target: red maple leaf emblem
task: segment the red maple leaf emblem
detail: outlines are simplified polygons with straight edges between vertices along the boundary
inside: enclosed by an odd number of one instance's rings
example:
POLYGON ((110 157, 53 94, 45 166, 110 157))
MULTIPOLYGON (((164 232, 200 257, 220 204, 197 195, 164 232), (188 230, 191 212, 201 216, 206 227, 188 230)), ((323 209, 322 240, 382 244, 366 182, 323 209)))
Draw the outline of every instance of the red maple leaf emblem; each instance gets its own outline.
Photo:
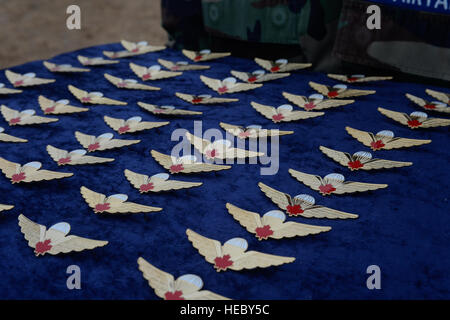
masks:
POLYGON ((127 83, 125 82, 121 82, 117 83, 117 86, 121 88, 128 86, 127 85, 127 83))
POLYGON ((91 152, 97 150, 100 146, 99 142, 95 142, 97 143, 91 144, 88 146, 88 151, 91 152))
POLYGON ((356 77, 348 77, 347 81, 352 82, 354 82, 358 80, 358 78, 356 77))
POLYGON ((180 172, 185 169, 184 168, 182 164, 175 164, 177 165, 172 165, 170 168, 170 172, 172 173, 176 173, 180 172))
POLYGON ((144 184, 140 186, 140 189, 139 189, 141 193, 148 192, 150 190, 154 189, 154 184, 152 183, 147 183, 149 184, 144 184))
POLYGON ((432 110, 436 108, 436 105, 432 104, 427 104, 423 106, 425 107, 423 108, 427 109, 431 109, 432 110))
POLYGON ((278 66, 274 66, 269 70, 272 72, 276 72, 280 70, 280 67, 278 66))
POLYGON ((20 122, 21 120, 21 118, 19 117, 15 118, 14 118, 9 121, 10 126, 11 125, 14 125, 20 122))
POLYGON ((45 115, 46 114, 47 114, 51 113, 55 111, 55 106, 47 108, 44 110, 45 115))
POLYGON ((218 151, 217 153, 216 149, 212 149, 214 150, 210 150, 206 151, 206 156, 209 158, 214 158, 218 155, 218 151))
POLYGON ((197 55, 194 59, 194 61, 198 61, 202 59, 204 57, 201 55, 197 55))
POLYGON ((203 101, 203 98, 199 97, 194 98, 192 99, 192 103, 199 103, 203 101))
POLYGON ((218 92, 220 93, 224 93, 227 92, 228 88, 225 86, 218 88, 218 92))
POLYGON ((100 213, 106 211, 110 209, 110 204, 108 203, 104 203, 102 204, 98 204, 96 205, 94 210, 96 213, 100 213))
POLYGON ((281 114, 275 114, 277 115, 273 115, 272 118, 275 122, 278 122, 282 120, 283 118, 284 120, 284 116, 281 114))
POLYGON ((165 293, 165 300, 185 300, 182 296, 183 292, 178 290, 174 292, 169 292, 169 291, 165 293))
POLYGON ((25 179, 26 177, 26 176, 24 172, 20 172, 22 173, 14 174, 12 175, 11 179, 12 183, 17 183, 25 179))
POLYGON ((224 271, 229 267, 233 265, 233 261, 231 260, 230 259, 230 255, 227 254, 222 257, 216 257, 214 261, 215 263, 214 267, 218 272, 220 271, 224 271))
POLYGON ((322 195, 328 195, 335 191, 336 189, 330 184, 325 184, 327 185, 323 185, 319 186, 319 190, 322 195))
POLYGON ((378 140, 374 142, 372 142, 370 143, 371 149, 374 151, 381 149, 385 146, 385 145, 382 140, 378 140))
POLYGON ((83 102, 90 102, 91 100, 91 98, 89 97, 82 97, 81 100, 83 102))
POLYGON ((333 98, 338 96, 338 92, 336 91, 329 91, 331 92, 327 92, 329 93, 327 94, 329 98, 333 98))
POLYGON ((247 81, 250 82, 255 82, 258 78, 256 76, 252 76, 250 77, 249 77, 247 81))
POLYGON ((147 80, 151 78, 151 74, 147 73, 148 74, 144 74, 142 77, 143 80, 147 80))
POLYGON ((286 208, 287 212, 289 215, 290 216, 296 216, 301 215, 304 211, 301 207, 301 206, 297 204, 298 205, 288 205, 286 208))
POLYGON ((20 81, 15 81, 14 84, 14 86, 18 86, 23 85, 24 81, 22 80, 18 80, 20 81))
POLYGON ((248 131, 243 131, 239 133, 238 136, 242 138, 246 138, 250 136, 250 132, 248 131))
POLYGON ((48 251, 53 247, 50 245, 51 241, 52 240, 48 239, 43 242, 37 242, 35 247, 35 251, 34 251, 36 256, 45 254, 48 251))
POLYGON ((69 157, 65 157, 67 158, 62 158, 58 160, 57 164, 60 165, 64 165, 71 162, 71 158, 69 157))
POLYGON ((259 240, 267 240, 269 236, 273 235, 274 232, 271 230, 270 225, 264 225, 266 226, 255 228, 256 236, 258 239, 259 240))
POLYGON ((120 127, 118 130, 119 134, 122 134, 130 130, 130 128, 127 124, 126 126, 120 127))
POLYGON ((414 120, 411 120, 407 122, 408 126, 408 127, 412 128, 416 128, 421 126, 422 124, 421 122, 416 119, 412 119, 414 120))
POLYGON ((353 170, 357 170, 363 167, 364 165, 358 160, 354 160, 356 161, 352 161, 348 162, 348 166, 353 172, 353 170))
POLYGON ((305 109, 307 110, 311 110, 315 108, 317 106, 312 102, 308 102, 310 103, 306 103, 304 106, 305 109))

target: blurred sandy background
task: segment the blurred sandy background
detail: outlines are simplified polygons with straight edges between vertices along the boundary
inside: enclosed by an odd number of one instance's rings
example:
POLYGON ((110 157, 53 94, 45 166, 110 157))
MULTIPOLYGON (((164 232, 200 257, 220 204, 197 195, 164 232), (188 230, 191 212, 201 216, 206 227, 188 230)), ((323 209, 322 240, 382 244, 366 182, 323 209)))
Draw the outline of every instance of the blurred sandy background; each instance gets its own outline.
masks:
POLYGON ((117 42, 123 39, 134 41, 145 40, 152 44, 166 44, 167 34, 161 26, 161 9, 159 0, 0 0, 0 38, 2 42, 0 48, 0 69, 39 59, 47 59, 58 54, 82 48, 106 43, 117 42), (70 16, 66 12, 67 7, 72 4, 80 5, 81 13, 81 30, 68 30, 66 26, 66 19, 70 16))

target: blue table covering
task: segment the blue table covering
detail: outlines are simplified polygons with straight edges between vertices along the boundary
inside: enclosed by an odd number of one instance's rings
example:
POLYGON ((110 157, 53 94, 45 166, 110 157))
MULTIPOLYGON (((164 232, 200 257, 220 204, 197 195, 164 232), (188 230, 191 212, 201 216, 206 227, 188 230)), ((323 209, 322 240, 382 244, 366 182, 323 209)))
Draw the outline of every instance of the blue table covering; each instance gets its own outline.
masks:
MULTIPOLYGON (((450 298, 450 281, 448 275, 450 264, 449 166, 448 128, 422 129, 412 130, 386 118, 376 110, 379 106, 409 113, 419 109, 403 96, 407 92, 424 98, 426 88, 449 92, 449 89, 395 81, 370 83, 358 86, 376 91, 376 95, 357 97, 354 104, 329 110, 321 117, 295 122, 275 124, 258 113, 249 105, 251 101, 276 106, 287 103, 280 92, 309 95, 315 92, 307 85, 309 81, 330 84, 339 83, 324 74, 303 70, 254 90, 226 96, 239 98, 239 102, 224 105, 194 106, 175 97, 174 92, 197 93, 214 93, 199 80, 199 74, 221 79, 229 76, 230 70, 251 71, 259 68, 253 61, 232 57, 203 63, 211 66, 210 70, 184 72, 182 76, 148 83, 161 87, 162 91, 119 90, 103 78, 105 72, 124 78, 136 78, 128 66, 129 61, 144 65, 154 65, 157 59, 186 60, 179 51, 167 50, 121 60, 119 64, 91 68, 91 72, 76 74, 52 74, 38 60, 10 69, 18 73, 34 72, 40 77, 57 79, 53 84, 25 88, 23 93, 0 97, 0 103, 15 109, 34 109, 42 115, 36 98, 41 94, 52 99, 69 99, 73 105, 82 106, 66 89, 69 84, 90 91, 101 91, 108 97, 129 102, 127 106, 91 106, 89 112, 58 116, 59 122, 33 126, 11 127, 1 118, 0 125, 8 129, 9 134, 28 139, 28 143, 14 144, 0 143, 0 156, 15 162, 41 161, 45 169, 75 173, 72 177, 60 180, 12 185, 6 177, 0 175, 0 203, 16 205, 14 209, 0 213, 0 299, 157 299, 138 269, 136 260, 140 255, 157 267, 176 276, 192 272, 202 277, 206 289, 234 299, 427 299, 450 298), (171 142, 171 132, 179 127, 193 131, 194 120, 202 120, 203 129, 219 128, 219 121, 234 124, 260 124, 267 128, 293 130, 296 134, 280 137, 280 165, 277 175, 260 176, 261 165, 236 164, 228 171, 187 175, 174 175, 175 179, 204 182, 202 187, 165 193, 140 195, 123 176, 125 168, 141 173, 152 174, 165 171, 150 155, 151 148, 169 155, 176 142, 171 142), (230 202, 244 209, 261 213, 278 208, 257 188, 258 181, 293 195, 307 193, 315 197, 318 204, 360 215, 357 220, 340 220, 288 218, 292 221, 331 226, 332 231, 314 236, 290 239, 259 241, 228 214, 224 203, 230 202), (92 154, 117 159, 108 164, 58 167, 45 150, 47 143, 67 151, 81 148, 74 136, 75 130, 95 135, 113 131, 102 121, 104 115, 123 119, 138 115, 148 121, 164 121, 137 106, 138 101, 162 105, 174 105, 185 109, 203 111, 203 116, 169 118, 170 125, 121 137, 142 139, 141 143, 128 147, 92 154), (320 145, 348 152, 371 151, 348 135, 344 129, 346 125, 376 133, 384 129, 393 130, 397 136, 432 140, 431 144, 406 149, 375 152, 379 158, 414 162, 412 167, 364 172, 351 172, 323 155, 319 149, 320 145), (223 242, 234 237, 246 238, 251 250, 296 257, 296 262, 282 266, 236 272, 231 270, 217 273, 192 246, 185 234, 186 228, 223 242), (22 213, 32 220, 48 227, 60 221, 70 222, 73 234, 110 242, 107 246, 83 252, 35 257, 20 231, 16 218, 22 213), (389 184, 388 188, 366 193, 324 197, 289 176, 289 168, 323 176, 332 172, 343 173, 347 180, 389 184), (82 185, 105 194, 126 193, 131 201, 165 208, 159 213, 116 216, 94 214, 80 195, 79 189, 82 185), (69 290, 66 286, 66 267, 77 264, 81 269, 81 290, 69 290), (367 290, 366 267, 377 264, 381 270, 381 290, 367 290)), ((50 62, 77 65, 76 55, 101 56, 103 50, 122 51, 121 44, 109 44, 55 56, 50 62)), ((1 71, 0 82, 9 83, 1 71)))

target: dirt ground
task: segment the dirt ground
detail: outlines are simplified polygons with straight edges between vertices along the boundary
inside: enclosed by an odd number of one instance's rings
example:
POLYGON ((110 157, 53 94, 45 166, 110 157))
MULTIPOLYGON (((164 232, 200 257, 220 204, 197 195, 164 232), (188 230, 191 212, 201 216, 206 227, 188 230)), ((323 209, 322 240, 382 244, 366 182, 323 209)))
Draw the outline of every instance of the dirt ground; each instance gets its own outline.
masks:
POLYGON ((134 41, 145 40, 152 44, 164 44, 167 39, 166 33, 161 26, 161 9, 159 0, 36 0, 0 0, 0 37, 1 41, 0 50, 0 69, 39 59, 48 59, 57 54, 95 45, 114 42, 124 39, 134 41), (77 4, 81 10, 81 30, 68 30, 66 26, 66 19, 70 16, 66 12, 67 7, 72 4, 77 4))

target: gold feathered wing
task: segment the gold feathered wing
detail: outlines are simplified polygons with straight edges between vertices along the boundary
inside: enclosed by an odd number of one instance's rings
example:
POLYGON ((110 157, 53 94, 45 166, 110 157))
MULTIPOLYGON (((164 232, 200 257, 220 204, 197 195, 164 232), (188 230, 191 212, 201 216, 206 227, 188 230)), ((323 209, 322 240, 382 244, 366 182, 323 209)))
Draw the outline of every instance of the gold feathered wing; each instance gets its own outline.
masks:
MULTIPOLYGON (((110 204, 110 208, 103 211, 111 214, 120 213, 142 213, 162 211, 162 208, 142 205, 136 203, 125 201, 113 201, 111 198, 108 203, 110 204)), ((95 210, 96 205, 102 203, 107 200, 106 195, 98 193, 87 188, 82 186, 80 190, 83 197, 89 206, 95 210)))
POLYGON ((17 171, 20 167, 20 164, 9 161, 1 157, 0 158, 0 169, 7 178, 11 178, 17 171))
MULTIPOLYGON (((190 164, 183 164, 183 170, 179 173, 190 173, 205 172, 225 170, 231 168, 231 166, 225 165, 220 165, 205 163, 194 163, 190 164)), ((151 150, 151 154, 154 159, 162 166, 167 170, 171 170, 171 167, 176 164, 172 160, 171 156, 163 154, 154 150, 151 150)), ((171 172, 172 173, 178 173, 176 172, 171 172)))
POLYGON ((435 98, 445 103, 450 104, 450 94, 445 93, 429 89, 425 89, 426 93, 435 98))
POLYGON ((242 209, 235 206, 230 203, 226 203, 226 209, 227 207, 229 213, 250 233, 255 234, 256 232, 256 228, 263 227, 263 225, 261 220, 261 216, 257 213, 245 210, 242 209))
POLYGON ((0 142, 5 142, 20 143, 24 143, 28 142, 28 140, 13 136, 8 134, 2 133, 0 133, 0 142))
POLYGON ((287 257, 269 254, 259 252, 255 251, 248 251, 233 261, 233 265, 228 268, 237 271, 244 269, 251 269, 259 267, 260 268, 264 268, 272 266, 277 266, 288 263, 291 263, 295 261, 295 257, 287 257))
POLYGON ((54 105, 56 104, 54 103, 56 102, 41 95, 38 98, 38 100, 39 104, 42 110, 46 114, 66 114, 84 112, 89 111, 89 109, 87 108, 82 108, 69 105, 59 104, 54 105), (48 109, 53 107, 55 107, 54 110, 53 110, 49 112, 48 109))
POLYGON ((200 115, 203 113, 202 112, 180 109, 174 108, 176 109, 166 109, 162 112, 156 112, 157 106, 155 105, 150 104, 141 102, 137 102, 138 105, 145 110, 157 115, 163 114, 170 115, 200 115))
POLYGON ((246 130, 251 132, 249 136, 248 137, 253 138, 271 136, 280 136, 292 134, 295 132, 293 131, 283 131, 279 130, 248 128, 246 129, 240 126, 220 122, 219 124, 224 130, 233 135, 236 136, 241 139, 245 139, 246 137, 243 137, 239 135, 240 133, 245 131, 246 130))
MULTIPOLYGON (((73 176, 73 173, 68 173, 51 171, 47 170, 42 170, 34 168, 23 168, 23 172, 25 173, 25 178, 17 182, 34 182, 44 180, 50 180, 59 179, 67 177, 73 176)), ((12 162, 0 157, 0 168, 6 177, 11 179, 13 176, 21 166, 20 164, 12 162)))
MULTIPOLYGON (((128 146, 135 144, 140 143, 140 140, 134 140, 116 139, 112 139, 102 143, 100 143, 100 145, 96 150, 100 151, 123 147, 128 146)), ((89 145, 97 138, 95 136, 84 134, 80 132, 76 131, 75 134, 76 139, 77 139, 82 146, 86 149, 88 149, 89 145)))
POLYGON ((205 237, 195 232, 190 229, 187 229, 186 232, 189 240, 192 244, 199 252, 203 256, 204 256, 206 261, 210 263, 214 264, 214 258, 222 256, 222 246, 220 242, 216 240, 205 237))
MULTIPOLYGON (((343 98, 359 96, 373 94, 376 92, 373 90, 364 90, 350 89, 346 89, 346 90, 339 92, 337 96, 329 98, 343 98)), ((328 96, 329 91, 330 92, 329 88, 325 85, 324 85, 310 81, 309 83, 310 87, 314 89, 324 96, 328 96)))
MULTIPOLYGON (((373 159, 362 163, 364 165, 360 169, 364 170, 368 170, 377 169, 402 167, 406 166, 410 166, 414 163, 410 162, 404 162, 396 161, 381 159, 373 159)), ((353 160, 349 153, 343 152, 320 146, 320 150, 326 155, 340 164, 348 168, 348 162, 353 160)))
POLYGON ((401 167, 410 166, 414 163, 410 162, 404 162, 396 161, 381 159, 372 159, 368 162, 364 163, 364 165, 361 169, 365 170, 380 169, 384 169, 401 167))
MULTIPOLYGON (((156 128, 169 124, 169 122, 157 122, 141 121, 134 125, 129 125, 129 129, 125 132, 127 132, 131 133, 156 128)), ((104 116, 104 120, 106 124, 112 128, 114 130, 120 133, 119 130, 121 127, 125 125, 125 120, 106 116, 104 116)))
POLYGON ((175 66, 177 71, 181 71, 198 70, 203 70, 211 68, 209 67, 211 66, 201 65, 194 65, 190 64, 186 65, 177 65, 171 61, 166 60, 162 59, 157 59, 158 63, 168 69, 172 71, 175 66))
POLYGON ((175 281, 174 277, 170 274, 159 269, 150 264, 146 260, 141 257, 139 257, 137 261, 139 266, 139 270, 143 273, 143 277, 147 280, 150 287, 154 289, 156 295, 161 298, 165 299, 165 293, 169 291, 170 287, 175 281))
MULTIPOLYGON (((174 277, 170 274, 159 269, 149 263, 145 260, 139 256, 138 260, 139 270, 143 273, 143 277, 147 280, 150 286, 155 290, 155 294, 161 298, 165 299, 165 295, 174 285, 175 281, 174 277)), ((229 299, 219 295, 207 290, 194 290, 198 288, 190 288, 193 286, 185 286, 187 290, 182 290, 182 297, 187 300, 229 300, 229 299)))
MULTIPOLYGON (((315 110, 319 110, 331 108, 350 104, 355 102, 355 100, 346 100, 326 99, 322 101, 317 103, 316 103, 314 108, 312 109, 315 110)), ((309 102, 308 101, 305 96, 291 94, 286 92, 282 92, 283 96, 292 103, 302 108, 305 108, 305 104, 309 102)))
POLYGON ((157 192, 173 190, 177 190, 186 188, 190 188, 200 186, 204 183, 200 182, 192 182, 173 180, 165 180, 158 178, 152 178, 148 181, 149 176, 144 174, 140 174, 127 169, 125 169, 124 174, 127 179, 135 188, 139 190, 142 185, 147 183, 147 181, 153 184, 153 188, 148 191, 157 192))
POLYGON ((387 117, 400 123, 404 125, 408 125, 408 115, 404 113, 400 112, 397 112, 386 109, 379 107, 378 110, 379 112, 387 117))
POLYGON ((195 95, 180 93, 176 92, 175 95, 181 99, 190 103, 195 104, 210 104, 223 103, 234 102, 239 101, 239 99, 231 98, 218 98, 214 97, 202 99, 202 101, 200 102, 193 102, 194 96, 195 95))
POLYGON ((318 148, 326 155, 343 166, 348 167, 348 163, 352 160, 352 156, 348 153, 339 151, 322 146, 318 148))
POLYGON ((436 127, 445 126, 449 126, 450 124, 450 119, 436 118, 428 118, 430 119, 426 119, 422 124, 421 127, 426 128, 436 127))
POLYGON ((83 98, 87 96, 88 92, 75 87, 73 85, 69 85, 68 88, 69 90, 80 102, 85 103, 95 104, 112 105, 127 105, 127 102, 125 102, 108 98, 104 97, 100 97, 96 96, 92 97, 90 101, 83 101, 83 98))
POLYGON ((95 66, 102 65, 115 64, 120 62, 117 60, 96 59, 92 59, 84 56, 78 55, 77 58, 82 65, 89 66, 95 66))
POLYGON ((14 208, 14 206, 12 205, 8 205, 0 204, 0 212, 10 210, 14 208))
POLYGON ((33 182, 45 180, 49 180, 60 179, 73 176, 73 173, 68 173, 51 171, 47 170, 35 170, 37 171, 33 171, 33 173, 29 174, 26 175, 26 178, 22 181, 25 182, 33 182))
POLYGON ((319 187, 322 183, 322 179, 321 177, 317 175, 308 174, 292 169, 288 170, 291 175, 292 176, 307 186, 314 190, 319 190, 319 187))
MULTIPOLYGON (((238 83, 235 85, 227 89, 226 93, 235 93, 237 92, 250 90, 258 88, 262 86, 262 84, 239 83, 238 83)), ((222 81, 220 80, 211 78, 201 75, 200 78, 203 83, 213 90, 220 93, 218 94, 223 94, 223 92, 219 92, 219 89, 222 85, 222 81)))
POLYGON ((336 194, 341 194, 359 192, 371 191, 388 187, 388 185, 386 184, 380 184, 364 183, 360 182, 344 181, 343 183, 335 187, 337 189, 336 190, 332 192, 336 194))
MULTIPOLYGON (((428 110, 445 113, 450 113, 450 107, 446 105, 439 105, 434 103, 430 103, 434 105, 434 108, 425 107, 429 104, 429 102, 419 97, 406 93, 405 95, 408 99, 421 107, 426 110, 428 110)), ((445 103, 443 98, 442 96, 439 100, 445 103)), ((446 95, 443 92, 442 95, 446 95)), ((431 95, 428 91, 426 92, 431 95)))
POLYGON ((50 123, 58 121, 60 119, 56 118, 44 117, 32 115, 24 117, 19 117, 21 118, 20 122, 12 124, 9 121, 20 114, 20 112, 16 110, 10 108, 4 105, 2 105, 0 109, 0 111, 5 120, 11 125, 26 125, 39 124, 50 123))
POLYGON ((290 73, 271 73, 265 74, 259 78, 258 78, 254 81, 250 82, 248 73, 232 70, 229 72, 235 77, 245 82, 254 83, 259 83, 284 78, 290 76, 290 73))
POLYGON ((317 112, 297 111, 292 111, 287 114, 287 116, 281 121, 287 121, 285 122, 292 121, 301 120, 306 119, 313 118, 324 115, 326 113, 322 112, 317 112))
POLYGON ((348 133, 354 138, 366 146, 370 147, 372 142, 376 141, 375 137, 373 133, 356 129, 346 126, 345 128, 348 133))
MULTIPOLYGON (((300 217, 311 218, 316 218, 339 219, 351 219, 358 218, 358 215, 344 212, 333 209, 319 205, 313 205, 306 208, 301 208, 304 210, 300 217)), ((281 209, 286 211, 286 207, 291 204, 292 199, 290 195, 277 190, 259 182, 258 185, 262 192, 274 202, 281 209)))
MULTIPOLYGON (((386 143, 381 149, 387 150, 400 148, 407 147, 417 146, 425 144, 431 143, 431 140, 412 139, 396 137, 386 143)), ((376 141, 375 137, 373 133, 359 130, 346 126, 346 130, 352 137, 356 139, 363 144, 371 148, 371 143, 376 141)))
POLYGON ((59 65, 45 61, 43 61, 43 64, 49 71, 54 72, 63 72, 61 73, 68 72, 89 72, 90 70, 91 69, 72 67, 62 67, 62 68, 58 70, 54 70, 55 67, 59 67, 59 65))
MULTIPOLYGON (((263 153, 246 150, 237 148, 228 148, 224 146, 215 157, 223 160, 225 159, 244 158, 248 158, 260 156, 264 155, 263 153)), ((210 141, 201 138, 193 135, 188 132, 186 132, 185 136, 196 149, 203 154, 206 154, 206 148, 212 144, 210 141)))
POLYGON ((124 80, 120 78, 113 76, 109 74, 105 73, 104 76, 107 80, 115 86, 121 89, 129 89, 140 90, 157 91, 161 88, 138 83, 129 83, 128 82, 126 86, 120 86, 119 84, 124 80))
POLYGON ((261 114, 265 116, 267 118, 271 120, 272 120, 272 116, 276 114, 276 109, 273 107, 265 105, 260 104, 255 102, 251 102, 252 107, 261 114))
POLYGON ((220 87, 221 87, 222 83, 220 80, 211 78, 201 75, 200 78, 203 83, 213 90, 217 92, 220 87))
MULTIPOLYGON (((289 238, 299 236, 305 236, 319 233, 324 232, 331 230, 331 227, 316 226, 305 224, 293 222, 286 222, 276 226, 271 226, 273 229, 273 234, 268 238, 280 239, 285 238, 289 238)), ((255 234, 258 227, 262 227, 263 225, 260 214, 242 209, 227 202, 226 206, 229 212, 241 225, 245 227, 248 232, 255 234)))
MULTIPOLYGON (((73 235, 69 235, 62 238, 63 239, 58 239, 56 243, 52 243, 52 246, 48 253, 54 255, 61 253, 66 253, 70 252, 75 251, 79 252, 88 249, 92 249, 104 246, 108 244, 108 241, 94 240, 73 235)), ((21 214, 18 218, 20 227, 22 232, 30 247, 35 248, 37 243, 40 241, 41 233, 45 234, 47 230, 45 226, 36 223, 21 214)))
POLYGON ((17 94, 23 92, 23 90, 7 88, 6 87, 2 87, 1 89, 0 87, 0 95, 17 94))
MULTIPOLYGON (((143 51, 138 53, 138 54, 142 54, 152 52, 160 51, 166 49, 166 46, 160 46, 146 45, 144 50, 143 51)), ((120 42, 121 44, 126 50, 131 52, 131 51, 135 49, 136 43, 125 40, 121 40, 120 42)))
MULTIPOLYGON (((70 162, 66 163, 68 165, 74 165, 93 164, 110 162, 114 161, 114 158, 108 158, 98 157, 83 155, 83 156, 73 159, 72 157, 70 162)), ((59 164, 58 161, 63 158, 70 156, 69 152, 65 150, 56 148, 50 145, 47 145, 46 149, 48 153, 53 160, 59 164)))
MULTIPOLYGON (((389 118, 390 118, 404 125, 408 125, 409 116, 407 114, 390 110, 379 107, 378 111, 389 118)), ((443 126, 447 126, 450 125, 450 119, 436 118, 426 118, 419 127, 426 128, 443 126)))
MULTIPOLYGON (((238 271, 244 269, 252 269, 258 267, 262 268, 272 266, 277 266, 286 263, 294 262, 295 258, 291 257, 285 257, 262 253, 254 251, 250 251, 244 253, 235 259, 233 261, 233 265, 227 268, 238 271)), ((214 258, 222 256, 222 247, 220 242, 200 235, 187 228, 186 233, 188 238, 201 255, 203 255, 208 262, 214 264, 214 258)))
POLYGON ((22 87, 39 85, 51 83, 55 82, 57 80, 51 79, 47 79, 35 77, 31 79, 33 81, 24 82, 20 85, 16 84, 16 81, 20 80, 23 76, 21 74, 15 73, 9 70, 5 70, 5 75, 9 82, 15 87, 22 87))
MULTIPOLYGON (((284 66, 280 67, 280 68, 277 72, 285 72, 303 69, 306 68, 310 67, 313 65, 310 63, 289 63, 284 66)), ((259 65, 265 69, 272 72, 272 68, 274 65, 273 61, 263 59, 259 58, 254 58, 254 61, 259 65)))
POLYGON ((231 55, 231 53, 230 52, 216 53, 212 52, 208 54, 202 55, 202 58, 198 60, 194 60, 197 56, 197 52, 184 49, 183 48, 182 52, 185 56, 192 60, 192 61, 197 62, 212 60, 217 59, 231 55))
POLYGON ((137 65, 133 63, 130 63, 129 66, 132 71, 140 78, 145 81, 146 80, 157 80, 169 78, 178 76, 182 74, 182 72, 163 71, 159 70, 156 74, 152 74, 150 78, 146 79, 143 78, 144 75, 148 74, 148 68, 143 66, 137 65))

